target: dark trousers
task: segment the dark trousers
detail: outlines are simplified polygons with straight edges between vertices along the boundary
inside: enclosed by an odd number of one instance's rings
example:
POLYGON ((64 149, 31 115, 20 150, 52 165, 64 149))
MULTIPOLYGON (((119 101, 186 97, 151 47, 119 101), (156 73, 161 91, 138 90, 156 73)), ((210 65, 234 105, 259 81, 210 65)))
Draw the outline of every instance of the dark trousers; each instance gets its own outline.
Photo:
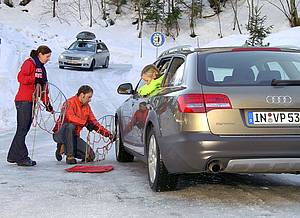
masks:
POLYGON ((53 134, 53 138, 56 143, 64 144, 65 146, 65 153, 69 156, 73 156, 76 158, 85 160, 86 149, 88 153, 88 157, 92 160, 94 160, 95 156, 95 154, 92 148, 82 139, 78 136, 75 135, 75 125, 71 123, 64 123, 61 127, 59 131, 57 133, 53 134))
POLYGON ((25 139, 27 134, 30 129, 32 122, 32 107, 33 103, 31 102, 22 102, 17 101, 15 103, 17 111, 17 129, 14 137, 9 150, 7 158, 9 160, 17 162, 17 163, 25 161, 27 159, 29 159, 28 155, 28 151, 27 147, 25 143, 25 139))

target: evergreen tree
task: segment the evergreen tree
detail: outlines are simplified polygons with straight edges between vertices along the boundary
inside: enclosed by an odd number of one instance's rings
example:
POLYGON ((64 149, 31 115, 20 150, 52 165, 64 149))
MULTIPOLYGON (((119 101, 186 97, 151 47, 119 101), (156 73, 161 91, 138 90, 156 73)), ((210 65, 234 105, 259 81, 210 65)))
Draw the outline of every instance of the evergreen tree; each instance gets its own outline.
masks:
POLYGON ((216 14, 219 14, 221 11, 221 6, 225 7, 226 1, 228 0, 208 0, 209 3, 211 8, 214 10, 216 14), (223 3, 223 5, 220 4, 223 3))
POLYGON ((121 6, 125 5, 126 3, 127 5, 127 1, 125 0, 111 0, 109 3, 112 5, 116 6, 116 10, 115 13, 117 14, 121 14, 121 6))
POLYGON ((195 30, 196 22, 197 18, 202 17, 202 6, 203 8, 202 0, 200 1, 192 0, 192 2, 190 10, 190 17, 189 17, 191 33, 190 36, 193 38, 197 36, 195 32, 195 30))
POLYGON ((166 17, 164 19, 164 25, 166 29, 166 36, 170 36, 174 38, 175 39, 179 34, 179 27, 178 20, 182 19, 181 18, 182 12, 180 9, 180 1, 172 0, 168 0, 167 3, 167 7, 168 9, 166 13, 166 17), (173 32, 176 31, 176 33, 173 32))
POLYGON ((10 7, 14 7, 14 5, 12 1, 13 0, 4 0, 4 4, 5 4, 10 7))
MULTIPOLYGON (((14 7, 14 4, 12 0, 4 0, 4 4, 5 4, 10 7, 14 7)), ((30 0, 22 0, 18 3, 20 4, 18 5, 25 6, 32 1, 30 0)), ((1 0, 0 2, 1 4, 1 0)))
POLYGON ((265 27, 265 22, 267 18, 267 16, 266 15, 262 16, 261 13, 261 9, 262 7, 255 6, 254 10, 252 10, 252 12, 250 15, 248 23, 246 27, 247 31, 249 32, 250 36, 248 40, 246 40, 246 44, 250 46, 268 46, 268 43, 267 45, 263 45, 263 41, 267 36, 267 35, 271 33, 271 28, 272 30, 273 26, 265 27))
POLYGON ((158 28, 158 24, 162 24, 163 20, 163 12, 164 14, 163 6, 164 8, 163 2, 162 2, 159 0, 150 0, 150 5, 146 7, 144 12, 145 14, 145 21, 148 22, 153 22, 155 25, 155 30, 156 32, 158 28))
POLYGON ((150 5, 150 0, 133 0, 134 6, 138 16, 137 20, 132 24, 137 24, 137 30, 139 30, 138 37, 138 38, 142 38, 143 26, 143 25, 145 21, 145 11, 150 5))

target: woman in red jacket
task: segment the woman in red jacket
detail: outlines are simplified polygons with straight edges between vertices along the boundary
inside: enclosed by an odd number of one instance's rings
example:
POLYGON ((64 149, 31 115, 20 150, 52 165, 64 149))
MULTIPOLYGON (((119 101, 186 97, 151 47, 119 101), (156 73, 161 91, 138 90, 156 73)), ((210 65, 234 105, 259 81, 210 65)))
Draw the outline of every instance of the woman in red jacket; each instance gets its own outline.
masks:
POLYGON ((28 156, 28 150, 25 143, 25 139, 28 132, 32 123, 32 117, 33 95, 36 89, 39 84, 42 89, 43 93, 46 93, 44 97, 40 97, 45 105, 48 112, 53 112, 53 109, 49 101, 47 89, 47 75, 46 70, 44 66, 50 59, 52 50, 46 46, 39 46, 36 50, 32 50, 30 54, 30 58, 26 59, 22 65, 17 77, 19 84, 19 89, 16 95, 15 99, 15 103, 17 111, 17 129, 8 153, 7 160, 10 163, 16 163, 20 166, 32 166, 36 165, 36 161, 31 160, 28 156))

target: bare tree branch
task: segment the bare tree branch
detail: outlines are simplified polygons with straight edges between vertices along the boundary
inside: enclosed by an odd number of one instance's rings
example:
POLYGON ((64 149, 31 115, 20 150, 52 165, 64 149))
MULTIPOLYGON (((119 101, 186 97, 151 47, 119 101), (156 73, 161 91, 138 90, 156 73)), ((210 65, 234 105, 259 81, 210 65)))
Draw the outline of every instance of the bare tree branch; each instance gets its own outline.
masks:
POLYGON ((285 15, 288 20, 290 20, 289 15, 288 17, 288 13, 278 6, 272 2, 271 2, 268 0, 266 1, 278 9, 285 15))

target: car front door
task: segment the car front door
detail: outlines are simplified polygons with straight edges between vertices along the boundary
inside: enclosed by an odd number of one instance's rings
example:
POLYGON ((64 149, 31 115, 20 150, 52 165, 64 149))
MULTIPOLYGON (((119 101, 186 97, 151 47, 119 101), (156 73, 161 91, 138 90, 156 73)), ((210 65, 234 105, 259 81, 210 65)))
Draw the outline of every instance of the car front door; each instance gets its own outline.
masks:
MULTIPOLYGON (((141 79, 135 90, 135 94, 132 99, 132 120, 129 125, 130 129, 132 130, 131 135, 131 139, 133 143, 135 151, 143 155, 144 155, 144 145, 146 144, 144 135, 145 131, 145 126, 150 107, 149 102, 156 96, 146 97, 140 96, 137 91, 146 83, 142 80, 141 79)), ((163 74, 164 74, 168 68, 169 64, 171 60, 171 56, 167 58, 161 59, 161 60, 157 62, 157 67, 162 75, 163 74)))
POLYGON ((144 134, 145 123, 148 113, 149 110, 148 105, 148 98, 146 97, 139 96, 138 92, 136 91, 146 83, 141 79, 135 89, 135 93, 132 97, 130 102, 130 106, 132 110, 131 112, 130 119, 126 122, 126 126, 124 127, 124 131, 126 134, 126 138, 124 138, 126 141, 126 146, 138 153, 144 155, 144 138, 143 140, 144 134))

